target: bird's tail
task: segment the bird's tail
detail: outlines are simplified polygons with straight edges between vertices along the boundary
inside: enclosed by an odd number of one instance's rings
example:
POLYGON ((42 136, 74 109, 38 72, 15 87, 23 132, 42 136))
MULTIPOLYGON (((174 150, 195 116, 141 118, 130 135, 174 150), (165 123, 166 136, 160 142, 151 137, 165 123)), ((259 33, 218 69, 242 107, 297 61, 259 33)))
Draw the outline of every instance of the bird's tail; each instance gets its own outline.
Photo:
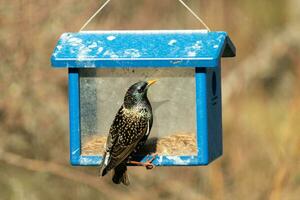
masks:
POLYGON ((122 162, 124 163, 119 164, 118 166, 114 168, 114 174, 112 179, 115 184, 119 184, 122 183, 127 186, 130 184, 129 179, 127 172, 127 168, 126 163, 122 162))
POLYGON ((103 157, 103 159, 100 165, 99 172, 99 176, 105 176, 106 175, 108 171, 106 167, 108 166, 105 164, 105 159, 107 159, 106 156, 106 152, 103 157))

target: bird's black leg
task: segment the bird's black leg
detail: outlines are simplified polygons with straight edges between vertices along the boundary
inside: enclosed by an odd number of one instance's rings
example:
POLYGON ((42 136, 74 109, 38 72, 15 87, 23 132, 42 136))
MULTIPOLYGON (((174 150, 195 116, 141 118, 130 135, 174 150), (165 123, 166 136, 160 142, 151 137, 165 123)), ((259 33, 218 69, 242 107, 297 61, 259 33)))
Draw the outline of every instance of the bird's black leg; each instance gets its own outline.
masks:
POLYGON ((148 157, 146 161, 146 162, 130 161, 128 162, 131 164, 142 166, 146 167, 147 171, 148 170, 152 169, 156 166, 152 163, 153 161, 158 155, 157 153, 153 154, 152 153, 150 160, 148 157))

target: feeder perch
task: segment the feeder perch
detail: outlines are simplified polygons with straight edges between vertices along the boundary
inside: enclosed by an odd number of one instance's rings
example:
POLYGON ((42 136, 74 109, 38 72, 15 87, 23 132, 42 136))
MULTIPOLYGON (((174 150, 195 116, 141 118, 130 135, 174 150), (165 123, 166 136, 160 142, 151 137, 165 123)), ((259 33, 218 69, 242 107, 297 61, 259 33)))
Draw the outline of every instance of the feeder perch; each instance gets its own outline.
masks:
POLYGON ((209 32, 201 30, 172 30, 168 31, 86 31, 75 33, 64 33, 60 38, 51 57, 52 66, 56 68, 68 68, 69 78, 69 104, 70 126, 70 159, 72 165, 100 165, 108 131, 116 113, 123 102, 124 95, 129 86, 140 80, 158 79, 157 83, 148 90, 148 97, 153 107, 154 120, 152 129, 147 143, 144 148, 134 159, 142 161, 146 160, 149 154, 157 152, 158 156, 152 163, 159 166, 166 166, 181 165, 185 166, 198 165, 205 165, 222 155, 222 118, 221 95, 221 57, 235 57, 235 47, 225 32, 209 32))

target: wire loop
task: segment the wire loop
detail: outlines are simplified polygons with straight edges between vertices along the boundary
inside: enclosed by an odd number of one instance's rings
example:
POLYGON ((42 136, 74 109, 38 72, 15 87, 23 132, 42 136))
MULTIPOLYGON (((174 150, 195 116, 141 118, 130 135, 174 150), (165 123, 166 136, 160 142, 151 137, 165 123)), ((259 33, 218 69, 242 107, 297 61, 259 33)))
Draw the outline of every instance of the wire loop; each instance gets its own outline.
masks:
MULTIPOLYGON (((206 24, 192 9, 182 0, 177 0, 196 18, 209 32, 211 31, 209 27, 206 24)), ((88 19, 80 29, 79 31, 82 31, 90 22, 94 17, 104 9, 111 0, 105 0, 107 1, 103 4, 102 5, 92 16, 88 19)))

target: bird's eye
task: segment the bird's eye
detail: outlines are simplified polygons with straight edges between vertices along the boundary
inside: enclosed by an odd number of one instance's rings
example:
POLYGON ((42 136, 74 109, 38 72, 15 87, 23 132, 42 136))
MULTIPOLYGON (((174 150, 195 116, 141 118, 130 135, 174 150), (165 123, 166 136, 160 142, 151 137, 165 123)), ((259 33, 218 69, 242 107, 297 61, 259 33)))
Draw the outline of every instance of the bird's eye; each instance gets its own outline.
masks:
POLYGON ((143 86, 138 89, 138 92, 141 93, 145 90, 146 86, 146 85, 143 86))
POLYGON ((139 88, 138 91, 140 93, 144 92, 143 91, 143 88, 139 88))

